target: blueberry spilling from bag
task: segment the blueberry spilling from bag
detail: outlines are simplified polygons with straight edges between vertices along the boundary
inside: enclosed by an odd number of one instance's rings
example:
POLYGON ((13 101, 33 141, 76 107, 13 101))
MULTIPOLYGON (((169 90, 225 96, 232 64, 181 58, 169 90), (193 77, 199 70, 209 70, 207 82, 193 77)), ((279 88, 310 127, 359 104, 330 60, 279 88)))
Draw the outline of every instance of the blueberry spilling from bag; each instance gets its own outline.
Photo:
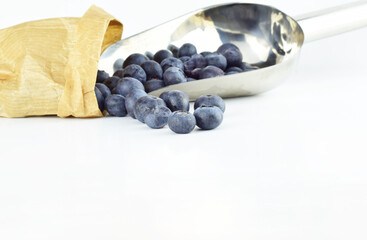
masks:
POLYGON ((216 52, 203 52, 198 55, 196 47, 192 44, 187 43, 178 48, 173 45, 169 45, 168 49, 163 49, 155 53, 148 52, 144 55, 139 53, 130 54, 126 60, 118 59, 114 64, 115 73, 111 78, 106 72, 98 70, 97 82, 95 90, 100 110, 112 116, 124 116, 128 115, 134 118, 154 129, 163 128, 166 124, 173 132, 183 134, 191 132, 197 126, 205 131, 217 128, 222 123, 225 106, 222 98, 213 94, 200 96, 195 102, 193 114, 189 112, 190 105, 188 96, 185 92, 177 90, 166 91, 161 94, 159 98, 146 94, 166 86, 205 79, 255 70, 257 67, 244 62, 242 54, 237 46, 230 43, 226 43, 220 46, 216 52))

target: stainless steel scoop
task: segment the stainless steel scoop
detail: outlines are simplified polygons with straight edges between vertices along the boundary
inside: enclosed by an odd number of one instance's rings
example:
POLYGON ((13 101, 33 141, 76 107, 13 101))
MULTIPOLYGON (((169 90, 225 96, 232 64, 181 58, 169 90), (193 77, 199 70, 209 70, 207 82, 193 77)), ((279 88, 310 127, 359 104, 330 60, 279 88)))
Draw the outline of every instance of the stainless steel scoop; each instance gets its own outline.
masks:
POLYGON ((113 75, 113 64, 117 58, 124 58, 133 53, 142 53, 149 51, 153 53, 161 49, 166 49, 170 43, 179 47, 186 42, 193 43, 199 51, 215 51, 222 43, 231 42, 239 47, 244 57, 244 61, 260 67, 258 70, 236 74, 184 83, 169 86, 149 93, 153 95, 158 95, 163 91, 175 89, 187 92, 192 100, 203 94, 217 94, 223 97, 231 97, 252 95, 264 92, 274 88, 287 79, 292 72, 300 54, 300 50, 304 42, 309 42, 348 31, 367 26, 367 1, 361 1, 330 9, 303 15, 294 19, 277 9, 269 6, 255 4, 237 3, 218 5, 195 11, 128 38, 122 40, 109 47, 100 57, 99 68, 113 75))

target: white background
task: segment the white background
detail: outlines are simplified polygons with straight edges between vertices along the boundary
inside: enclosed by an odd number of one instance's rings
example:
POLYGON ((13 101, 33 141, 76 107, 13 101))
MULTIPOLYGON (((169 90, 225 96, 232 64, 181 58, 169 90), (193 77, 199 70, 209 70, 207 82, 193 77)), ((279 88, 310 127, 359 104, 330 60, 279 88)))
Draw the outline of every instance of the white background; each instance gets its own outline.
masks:
MULTIPOLYGON (((0 119, 0 240, 7 240, 60 240, 106 239, 141 240, 168 240, 277 239, 281 240, 310 239, 367 239, 367 106, 367 69, 366 65, 367 45, 367 28, 304 45, 296 73, 281 87, 259 96, 226 100, 227 108, 222 126, 213 131, 196 131, 187 135, 176 135, 168 129, 153 130, 130 118, 78 119, 61 119, 54 117, 16 119, 0 119)), ((124 38, 195 9, 224 1, 166 1, 162 0, 148 1, 97 1, 87 0, 79 1, 14 0, 2 2, 0 10, 0 28, 35 19, 68 16, 81 16, 93 2, 124 22, 124 38)), ((265 0, 260 3, 274 6, 292 16, 349 2, 341 0, 311 0, 305 1, 265 0)))

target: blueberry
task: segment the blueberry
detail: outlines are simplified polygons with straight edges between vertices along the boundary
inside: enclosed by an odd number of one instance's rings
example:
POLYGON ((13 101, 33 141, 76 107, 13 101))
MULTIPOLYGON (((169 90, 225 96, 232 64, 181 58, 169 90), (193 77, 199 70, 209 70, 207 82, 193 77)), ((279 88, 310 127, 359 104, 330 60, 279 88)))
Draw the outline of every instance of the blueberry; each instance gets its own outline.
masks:
POLYGON ((123 70, 122 77, 131 77, 136 79, 143 83, 146 82, 147 78, 146 74, 142 67, 138 65, 134 64, 132 64, 128 66, 123 70))
POLYGON ((194 115, 189 112, 185 111, 177 111, 170 115, 170 116, 168 120, 168 125, 169 127, 173 132, 181 134, 185 134, 189 133, 195 128, 196 122, 194 115))
POLYGON ((223 113, 218 107, 214 106, 201 106, 194 111, 194 115, 196 120, 196 125, 200 128, 204 130, 211 130, 218 127, 222 122, 223 120, 223 113))
POLYGON ((109 79, 109 74, 107 72, 100 70, 98 70, 97 75, 97 77, 96 82, 99 83, 103 83, 108 77, 109 79))
POLYGON ((184 63, 191 59, 192 58, 188 56, 185 56, 178 58, 184 63))
POLYGON ((164 87, 165 87, 164 82, 163 80, 153 79, 151 80, 150 80, 145 83, 144 82, 145 91, 148 92, 148 93, 164 87))
POLYGON ((159 63, 160 64, 164 59, 168 58, 173 57, 173 55, 170 51, 166 50, 159 50, 154 56, 153 60, 159 63))
POLYGON ((95 89, 94 89, 98 105, 99 108, 102 113, 104 106, 104 102, 105 100, 102 93, 101 92, 96 86, 95 89))
POLYGON ((169 108, 162 106, 160 106, 156 108, 146 116, 145 121, 146 124, 150 127, 154 129, 157 129, 162 128, 167 124, 169 116, 173 113, 171 111, 169 108))
POLYGON ((180 57, 185 56, 190 56, 190 57, 195 54, 197 53, 196 47, 192 44, 188 43, 186 43, 182 45, 181 48, 179 48, 178 56, 180 57))
POLYGON ((184 70, 184 66, 182 61, 179 59, 172 57, 170 57, 165 59, 161 62, 161 66, 164 73, 168 68, 172 67, 176 67, 181 69, 182 71, 184 70))
POLYGON ((118 70, 114 72, 113 76, 118 76, 116 77, 122 78, 123 70, 121 69, 122 70, 118 70))
POLYGON ((153 60, 154 56, 153 53, 152 53, 148 51, 147 52, 146 50, 145 55, 149 60, 153 60))
POLYGON ((200 107, 205 105, 206 106, 215 106, 222 110, 224 113, 225 109, 225 104, 223 100, 220 96, 212 94, 210 95, 203 95, 196 99, 195 103, 194 104, 194 108, 195 110, 200 107))
POLYGON ((125 60, 123 64, 123 68, 125 68, 129 65, 133 64, 140 65, 144 62, 148 60, 148 58, 142 54, 138 53, 133 53, 135 54, 132 54, 125 60))
POLYGON ((161 99, 160 98, 149 95, 145 96, 144 96, 138 99, 134 107, 134 114, 137 119, 144 124, 146 116, 150 113, 155 109, 160 106, 166 106, 165 102, 161 99))
POLYGON ((200 79, 201 72, 204 70, 200 68, 198 68, 194 69, 189 75, 188 73, 188 77, 190 77, 196 79, 200 79))
POLYGON ((164 72, 163 77, 164 83, 166 86, 181 83, 186 82, 186 79, 182 70, 176 67, 170 67, 164 72))
POLYGON ((122 67, 124 63, 124 59, 120 58, 118 59, 114 62, 113 67, 114 72, 119 71, 117 70, 121 70, 124 68, 122 67))
POLYGON ((228 71, 230 72, 225 72, 225 75, 231 75, 240 73, 241 72, 233 71, 228 71))
POLYGON ((172 112, 180 110, 187 111, 189 111, 190 105, 189 97, 185 92, 178 90, 172 90, 164 92, 160 95, 160 98, 164 100, 167 106, 172 112))
POLYGON ((104 84, 111 90, 116 87, 118 82, 121 78, 120 78, 116 76, 112 76, 114 77, 110 77, 106 79, 103 83, 104 84))
POLYGON ((167 49, 172 52, 172 53, 174 57, 178 58, 178 54, 179 48, 176 46, 171 44, 169 45, 168 45, 167 49))
POLYGON ((227 66, 227 62, 226 58, 222 55, 221 55, 214 53, 215 54, 210 54, 205 57, 208 66, 215 66, 223 70, 225 70, 227 66))
POLYGON ((205 56, 212 54, 212 52, 206 51, 200 53, 203 57, 207 57, 205 56))
POLYGON ((206 67, 207 63, 206 59, 201 55, 199 54, 194 54, 189 60, 184 63, 184 70, 186 74, 190 74, 194 69, 198 68, 202 68, 206 67))
POLYGON ((238 67, 237 67, 230 67, 226 69, 226 72, 236 72, 239 73, 244 71, 240 68, 238 67))
POLYGON ((239 67, 242 65, 242 61, 243 57, 240 51, 236 49, 227 49, 223 54, 223 55, 227 60, 227 66, 230 67, 234 66, 239 67))
POLYGON ((96 85, 95 85, 102 94, 104 98, 105 98, 110 95, 111 95, 111 92, 109 88, 105 85, 101 83, 96 83, 96 85))
POLYGON ((244 72, 246 72, 258 69, 260 69, 256 66, 254 66, 250 64, 243 62, 240 67, 244 72))
POLYGON ((140 89, 135 89, 131 91, 130 92, 126 97, 125 100, 125 106, 128 114, 133 118, 135 118, 134 109, 135 103, 136 105, 137 100, 144 96, 147 96, 147 93, 144 91, 140 89))
POLYGON ((206 66, 200 73, 200 79, 203 79, 216 77, 223 76, 224 74, 223 70, 220 69, 220 68, 213 66, 206 66))
POLYGON ((128 77, 123 77, 118 83, 116 87, 115 93, 123 96, 127 96, 129 92, 133 90, 134 89, 139 89, 144 91, 144 87, 142 83, 138 80, 134 78, 128 77))
POLYGON ((235 49, 239 50, 239 48, 235 45, 231 43, 225 43, 223 44, 217 49, 217 53, 220 54, 222 54, 223 55, 226 50, 231 49, 235 49))
POLYGON ((109 114, 109 115, 114 116, 123 117, 127 115, 127 112, 125 106, 125 97, 122 96, 117 94, 112 94, 107 97, 105 101, 105 108, 109 114))
POLYGON ((147 80, 154 79, 162 79, 163 75, 163 71, 161 65, 155 61, 151 60, 144 62, 141 66, 143 70, 144 70, 146 74, 146 78, 147 80))
POLYGON ((196 81, 198 79, 188 77, 187 79, 186 77, 187 82, 188 82, 196 81))

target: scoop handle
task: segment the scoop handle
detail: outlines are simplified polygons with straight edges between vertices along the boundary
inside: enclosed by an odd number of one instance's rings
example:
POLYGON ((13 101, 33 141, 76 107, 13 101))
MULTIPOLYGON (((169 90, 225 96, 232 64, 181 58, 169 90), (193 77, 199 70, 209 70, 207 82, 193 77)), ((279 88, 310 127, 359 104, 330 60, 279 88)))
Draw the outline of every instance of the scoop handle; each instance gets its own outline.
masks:
POLYGON ((305 38, 305 42, 310 42, 339 34, 361 28, 367 26, 367 1, 358 1, 348 4, 339 6, 332 8, 314 12, 295 17, 304 32, 305 38))

